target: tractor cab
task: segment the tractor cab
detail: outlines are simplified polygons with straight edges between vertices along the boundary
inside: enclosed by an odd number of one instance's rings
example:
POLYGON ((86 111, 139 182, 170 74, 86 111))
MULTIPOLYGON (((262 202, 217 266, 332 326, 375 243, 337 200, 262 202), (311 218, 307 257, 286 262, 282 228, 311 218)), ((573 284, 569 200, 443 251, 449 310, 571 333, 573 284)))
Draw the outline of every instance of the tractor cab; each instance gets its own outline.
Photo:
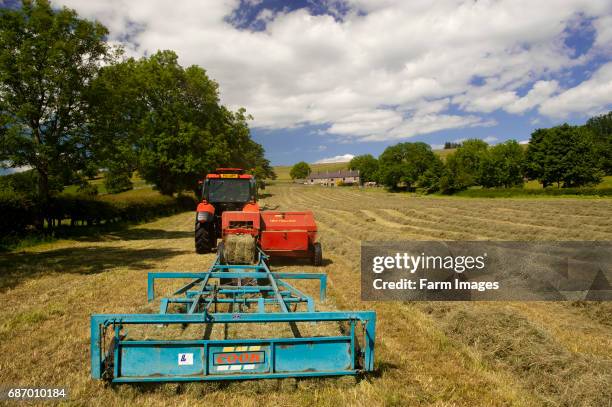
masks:
POLYGON ((215 173, 208 174, 202 185, 202 200, 214 204, 226 206, 228 210, 241 210, 246 203, 252 202, 256 202, 257 198, 256 194, 257 190, 255 179, 252 175, 244 174, 244 170, 233 168, 218 168, 215 173))
POLYGON ((200 182, 202 191, 201 200, 197 208, 195 227, 195 245, 197 253, 205 253, 213 250, 216 246, 217 239, 221 236, 221 223, 222 213, 226 211, 239 211, 254 212, 259 210, 257 203, 257 185, 256 180, 251 174, 246 174, 244 170, 239 168, 218 168, 215 172, 207 174, 204 180, 200 182))

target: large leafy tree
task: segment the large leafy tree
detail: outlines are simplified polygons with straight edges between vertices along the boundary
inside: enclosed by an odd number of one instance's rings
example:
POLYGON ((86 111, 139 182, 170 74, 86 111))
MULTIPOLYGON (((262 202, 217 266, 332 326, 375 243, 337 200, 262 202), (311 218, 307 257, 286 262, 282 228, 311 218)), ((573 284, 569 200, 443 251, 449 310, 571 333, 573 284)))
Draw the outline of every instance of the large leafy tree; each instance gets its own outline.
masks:
POLYGON ((435 155, 433 160, 429 168, 419 177, 418 182, 418 186, 423 189, 427 193, 432 193, 436 192, 440 190, 440 180, 444 173, 445 166, 444 163, 438 155, 435 155))
POLYGON ((587 121, 586 126, 592 133, 594 137, 593 139, 598 151, 598 154, 600 158, 602 170, 608 175, 612 175, 612 111, 608 112, 608 113, 593 117, 587 121))
POLYGON ((220 166, 235 166, 272 176, 273 172, 261 146, 251 139, 247 122, 250 118, 242 108, 234 112, 219 104, 218 84, 208 77, 205 70, 197 66, 183 67, 179 65, 177 55, 171 51, 161 51, 149 57, 136 60, 132 59, 104 68, 93 87, 90 98, 101 103, 92 103, 95 118, 92 128, 103 146, 99 150, 109 168, 121 167, 114 172, 130 172, 137 168, 143 178, 156 186, 161 193, 168 195, 184 190, 195 189, 198 178, 220 166))
POLYGON ((481 169, 488 151, 488 146, 486 142, 478 139, 469 139, 462 143, 460 147, 446 158, 446 165, 440 180, 440 189, 445 193, 453 193, 481 183, 481 169))
POLYGON ((464 173, 464 181, 468 186, 480 184, 481 168, 483 162, 487 154, 488 148, 488 144, 482 140, 478 139, 470 139, 463 142, 461 146, 454 153, 456 161, 459 166, 460 171, 464 173))
POLYGON ((102 167, 106 168, 105 179, 106 188, 111 194, 132 188, 130 179, 138 164, 138 152, 135 148, 135 144, 140 135, 139 124, 143 118, 147 107, 143 97, 143 91, 136 71, 137 65, 135 60, 130 59, 119 63, 107 66, 101 69, 97 77, 92 83, 87 94, 89 101, 90 130, 95 136, 92 140, 96 161, 100 162, 102 167))
POLYGON ((602 172, 600 168, 601 162, 591 131, 584 126, 572 126, 565 124, 560 126, 547 129, 539 129, 533 132, 529 144, 526 155, 526 161, 527 173, 530 178, 539 180, 545 187, 553 185, 567 187, 576 187, 586 185, 595 184, 601 181, 602 172))
POLYGON ((297 163, 293 165, 290 171, 290 177, 293 179, 302 179, 307 177, 311 172, 311 169, 307 162, 302 161, 297 163))
POLYGON ((354 170, 358 170, 359 172, 361 183, 365 182, 376 181, 378 173, 379 165, 378 160, 370 154, 366 154, 353 157, 349 163, 349 169, 354 170))
POLYGON ((491 147, 482 158, 480 165, 479 183, 484 187, 515 187, 523 185, 523 178, 525 162, 525 154, 523 148, 514 140, 510 140, 503 143, 491 147))
POLYGON ((230 160, 230 148, 229 138, 241 129, 236 129, 233 115, 219 107, 218 102, 217 84, 208 78, 203 69, 195 66, 190 67, 186 70, 179 65, 177 55, 171 51, 163 51, 141 60, 137 63, 136 80, 144 93, 135 101, 144 103, 143 115, 137 123, 138 138, 135 143, 138 154, 139 171, 144 179, 154 184, 162 194, 169 195, 182 190, 192 188, 198 178, 215 167, 230 160))
POLYGON ((439 180, 439 188, 444 193, 451 194, 465 189, 471 185, 473 185, 473 176, 468 172, 460 159, 458 159, 456 153, 454 153, 447 156, 444 168, 439 180))
POLYGON ((99 23, 80 19, 75 11, 65 8, 53 9, 47 0, 24 0, 20 9, 0 9, 0 127, 0 159, 6 167, 30 166, 37 172, 39 198, 46 201, 50 195, 50 182, 57 178, 70 179, 76 171, 86 168, 91 154, 90 134, 87 130, 87 100, 85 95, 92 80, 97 74, 101 61, 110 58, 110 48, 104 40, 108 30, 99 23))
POLYGON ((394 145, 386 148, 379 158, 379 173, 380 181, 389 188, 394 188, 403 183, 408 189, 412 189, 416 184, 420 177, 436 164, 437 158, 428 144, 421 142, 412 143, 407 142, 394 145))

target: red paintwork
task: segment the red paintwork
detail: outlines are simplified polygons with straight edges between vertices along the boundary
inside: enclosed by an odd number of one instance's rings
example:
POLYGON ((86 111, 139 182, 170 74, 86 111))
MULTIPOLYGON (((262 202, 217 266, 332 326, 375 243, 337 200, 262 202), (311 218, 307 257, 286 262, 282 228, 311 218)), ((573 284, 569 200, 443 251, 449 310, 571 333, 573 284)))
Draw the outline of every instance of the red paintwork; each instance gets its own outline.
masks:
POLYGON ((221 178, 222 173, 223 174, 234 174, 238 175, 234 178, 243 179, 249 179, 253 178, 253 176, 249 174, 245 174, 243 169, 237 168, 217 168, 214 173, 210 173, 206 175, 207 180, 208 179, 215 178, 221 178))
POLYGON ((298 230, 302 231, 315 232, 318 230, 315 222, 313 213, 310 211, 294 212, 264 211, 261 215, 265 230, 276 231, 298 230))
POLYGON ((275 256, 302 257, 308 257, 312 255, 312 249, 317 237, 317 228, 312 211, 293 212, 267 211, 261 212, 258 203, 251 203, 244 204, 243 211, 227 211, 222 213, 222 235, 235 234, 250 234, 258 238, 258 244, 261 249, 268 254, 275 256))
POLYGON ((258 204, 254 202, 250 202, 246 204, 245 204, 242 210, 242 211, 247 212, 259 212, 260 210, 260 208, 258 204))
POLYGON ((210 215, 214 215, 215 210, 214 206, 206 202, 200 202, 197 207, 196 211, 199 212, 208 212, 212 214, 210 215))
POLYGON ((251 205, 250 209, 255 209, 253 204, 247 204, 242 212, 234 211, 224 212, 222 216, 222 225, 223 235, 240 233, 252 235, 258 237, 258 245, 264 252, 276 256, 307 257, 311 256, 311 248, 316 240, 317 228, 312 212, 308 211, 300 212, 260 211, 246 211, 246 206, 251 205), (251 222, 251 224, 244 224, 239 227, 230 228, 230 222, 251 222))
POLYGON ((275 251, 279 250, 284 251, 308 251, 309 245, 309 237, 307 232, 301 231, 267 231, 263 230, 261 234, 260 239, 260 246, 264 252, 275 251))
POLYGON ((222 232, 224 236, 228 234, 250 234, 255 236, 259 236, 260 224, 260 216, 259 212, 226 211, 221 215, 222 223, 222 232), (238 226, 236 224, 232 224, 236 222, 241 222, 238 226))
MULTIPOLYGON (((249 174, 240 174, 236 176, 238 177, 232 178, 229 179, 249 179, 253 178, 253 176, 249 174)), ((221 178, 221 175, 219 174, 207 174, 206 177, 208 179, 214 179, 221 178)))
POLYGON ((262 224, 262 231, 260 235, 260 245, 263 251, 274 256, 309 257, 312 253, 312 249, 317 237, 317 226, 315 222, 313 213, 310 211, 294 212, 266 211, 261 212, 262 224))

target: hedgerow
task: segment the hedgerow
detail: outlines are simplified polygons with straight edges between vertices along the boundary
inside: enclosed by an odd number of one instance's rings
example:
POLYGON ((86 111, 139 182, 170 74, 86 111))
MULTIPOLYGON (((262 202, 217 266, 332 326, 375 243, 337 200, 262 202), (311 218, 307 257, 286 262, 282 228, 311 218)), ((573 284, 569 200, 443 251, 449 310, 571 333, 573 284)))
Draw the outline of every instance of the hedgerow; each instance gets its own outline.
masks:
POLYGON ((2 236, 23 234, 27 229, 34 227, 41 213, 46 213, 46 224, 49 229, 62 225, 76 226, 81 225, 98 225, 119 222, 140 222, 161 216, 165 216, 182 211, 194 209, 196 204, 193 197, 181 195, 177 197, 162 196, 156 193, 92 197, 93 196, 62 194, 52 197, 44 211, 41 203, 32 198, 9 192, 0 192, 0 232, 2 236))
POLYGON ((455 193, 456 196, 480 198, 508 198, 522 196, 566 196, 570 195, 579 196, 612 196, 612 188, 554 188, 549 188, 538 189, 516 188, 493 188, 469 189, 455 193))

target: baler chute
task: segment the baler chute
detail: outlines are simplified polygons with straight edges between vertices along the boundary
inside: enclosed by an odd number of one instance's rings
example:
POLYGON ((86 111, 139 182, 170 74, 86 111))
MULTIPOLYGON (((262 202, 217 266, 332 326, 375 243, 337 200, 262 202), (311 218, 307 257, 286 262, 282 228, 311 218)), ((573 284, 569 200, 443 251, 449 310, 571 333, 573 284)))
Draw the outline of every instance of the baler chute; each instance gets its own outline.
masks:
POLYGON ((373 370, 376 313, 371 311, 325 312, 315 311, 314 299, 290 284, 288 280, 318 280, 320 285, 320 299, 325 299, 327 275, 318 273, 285 273, 271 272, 266 263, 267 256, 258 248, 256 265, 223 265, 219 254, 208 271, 191 273, 177 272, 148 273, 148 300, 153 301, 155 292, 155 281, 161 279, 192 279, 189 283, 176 290, 173 297, 161 299, 159 314, 105 314, 91 316, 91 372, 94 379, 106 379, 116 383, 143 382, 230 380, 351 375, 373 370), (308 322, 310 326, 329 323, 342 324, 345 328, 340 334, 306 335, 297 334, 292 337, 266 337, 257 333, 276 324, 290 324, 293 331, 296 323, 308 322), (200 337, 182 338, 163 338, 164 331, 174 327, 201 327, 200 337), (125 328, 141 325, 157 328, 156 337, 130 338, 125 328), (227 325, 246 324, 253 327, 248 338, 227 338, 227 325), (222 339, 211 339, 206 333, 220 325, 224 325, 226 334, 222 339), (231 312, 217 312, 218 307, 228 306, 231 312), (232 285, 221 284, 228 279, 232 281, 232 285))

